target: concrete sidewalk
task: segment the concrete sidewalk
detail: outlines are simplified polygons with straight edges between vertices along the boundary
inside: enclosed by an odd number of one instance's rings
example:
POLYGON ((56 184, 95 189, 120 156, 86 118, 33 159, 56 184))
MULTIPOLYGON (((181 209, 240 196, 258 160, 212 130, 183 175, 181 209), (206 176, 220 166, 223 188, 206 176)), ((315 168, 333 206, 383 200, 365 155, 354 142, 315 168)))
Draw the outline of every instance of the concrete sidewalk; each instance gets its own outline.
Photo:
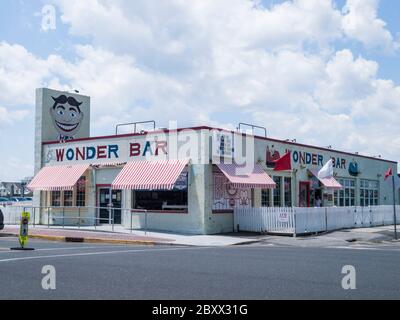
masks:
MULTIPOLYGON (((58 241, 98 242, 120 244, 146 244, 153 245, 157 244, 172 245, 201 246, 226 246, 253 243, 257 239, 226 235, 204 235, 176 234, 164 232, 149 232, 138 230, 131 231, 119 226, 115 226, 113 231, 110 226, 87 227, 83 228, 73 227, 54 227, 48 228, 45 226, 30 226, 29 231, 30 237, 35 238, 58 241)), ((15 235, 19 235, 19 226, 8 226, 1 232, 15 235)))
POLYGON ((300 236, 295 238, 291 237, 275 236, 268 235, 255 237, 259 240, 258 244, 267 244, 302 247, 331 247, 342 246, 340 247, 359 245, 371 245, 376 246, 385 245, 398 246, 400 249, 400 240, 394 240, 394 226, 385 226, 383 227, 366 228, 341 230, 314 235, 300 236))
MULTIPOLYGON (((60 227, 54 226, 50 228, 43 226, 30 227, 29 231, 30 237, 58 241, 68 241, 93 242, 119 244, 177 245, 194 246, 226 246, 252 244, 285 246, 314 247, 351 246, 355 244, 377 245, 381 244, 400 245, 400 241, 393 241, 394 235, 393 226, 343 230, 320 234, 297 237, 269 235, 254 233, 238 233, 215 235, 198 235, 136 230, 128 230, 120 226, 115 226, 113 230, 109 225, 104 226, 79 228, 77 227, 60 227)), ((19 226, 12 226, 8 225, 1 233, 7 234, 19 235, 19 226)))

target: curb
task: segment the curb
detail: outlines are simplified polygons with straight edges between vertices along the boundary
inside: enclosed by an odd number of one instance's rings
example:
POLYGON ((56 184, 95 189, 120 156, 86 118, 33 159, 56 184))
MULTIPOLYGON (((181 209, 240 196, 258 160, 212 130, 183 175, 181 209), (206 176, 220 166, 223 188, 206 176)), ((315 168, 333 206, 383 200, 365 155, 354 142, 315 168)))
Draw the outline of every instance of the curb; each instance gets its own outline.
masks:
POLYGON ((128 240, 108 239, 94 238, 72 237, 59 236, 39 235, 29 235, 29 238, 34 239, 38 239, 52 241, 64 242, 85 243, 98 243, 119 244, 144 245, 148 245, 165 244, 163 243, 159 243, 155 241, 139 240, 128 240))

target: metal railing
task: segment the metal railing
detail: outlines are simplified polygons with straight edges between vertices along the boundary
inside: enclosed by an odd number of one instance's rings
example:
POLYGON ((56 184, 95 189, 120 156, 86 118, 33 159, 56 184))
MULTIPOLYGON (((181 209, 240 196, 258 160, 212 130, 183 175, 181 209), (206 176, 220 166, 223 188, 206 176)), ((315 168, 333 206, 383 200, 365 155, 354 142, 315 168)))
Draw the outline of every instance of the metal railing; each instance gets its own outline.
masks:
POLYGON ((147 121, 141 121, 128 123, 124 123, 116 125, 115 132, 116 135, 118 135, 118 130, 120 127, 127 126, 134 126, 134 133, 136 133, 137 129, 137 125, 142 124, 152 123, 153 125, 153 131, 155 131, 156 126, 156 122, 154 120, 151 120, 147 121))
POLYGON ((116 212, 120 211, 121 219, 121 224, 123 215, 127 213, 129 214, 130 226, 130 232, 133 233, 133 218, 135 214, 144 214, 144 226, 145 234, 147 234, 148 214, 148 210, 133 209, 121 208, 109 206, 104 207, 90 206, 81 207, 67 206, 22 206, 15 205, 11 206, 5 206, 1 208, 4 216, 4 225, 15 225, 20 223, 21 216, 22 212, 28 211, 31 214, 31 218, 29 224, 34 227, 37 225, 47 226, 49 228, 56 226, 64 228, 69 227, 78 227, 78 229, 90 227, 97 231, 99 226, 108 225, 113 232, 115 231, 116 220, 116 212), (106 217, 101 215, 101 210, 108 211, 108 216, 106 217), (77 223, 70 223, 75 221, 77 223))

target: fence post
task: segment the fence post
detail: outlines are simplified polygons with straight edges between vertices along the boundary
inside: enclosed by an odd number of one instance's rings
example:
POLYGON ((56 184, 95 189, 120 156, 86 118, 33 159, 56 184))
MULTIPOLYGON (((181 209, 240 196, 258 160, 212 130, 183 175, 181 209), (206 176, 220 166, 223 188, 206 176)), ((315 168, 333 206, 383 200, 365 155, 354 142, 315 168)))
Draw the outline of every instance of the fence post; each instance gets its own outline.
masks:
POLYGON ((112 211, 112 230, 114 233, 114 229, 115 215, 115 209, 113 206, 112 211))
POLYGON ((65 226, 65 207, 63 207, 62 212, 62 216, 63 214, 62 218, 63 224, 63 229, 65 226))
POLYGON ((129 211, 130 215, 130 233, 134 232, 132 231, 133 227, 133 212, 131 211, 129 211))
POLYGON ((295 208, 292 207, 293 217, 293 222, 294 230, 293 235, 295 239, 297 236, 297 229, 296 216, 296 212, 295 208))
POLYGON ((109 211, 108 209, 109 213, 109 227, 111 227, 111 221, 112 211, 111 204, 108 205, 109 211))
POLYGON ((147 235, 147 208, 145 211, 145 235, 147 235))
POLYGON ((81 224, 81 208, 79 205, 78 210, 78 227, 80 230, 81 224))
POLYGON ((370 216, 370 221, 369 226, 372 227, 373 225, 373 217, 372 208, 373 207, 369 206, 370 216))
POLYGON ((96 232, 97 228, 97 223, 100 222, 100 215, 101 207, 97 208, 98 207, 94 207, 95 211, 94 226, 96 232))
POLYGON ((33 227, 35 227, 35 222, 36 218, 35 220, 36 214, 36 207, 33 207, 33 227))
POLYGON ((325 230, 327 233, 328 229, 328 209, 329 208, 325 207, 325 222, 326 230, 325 230))

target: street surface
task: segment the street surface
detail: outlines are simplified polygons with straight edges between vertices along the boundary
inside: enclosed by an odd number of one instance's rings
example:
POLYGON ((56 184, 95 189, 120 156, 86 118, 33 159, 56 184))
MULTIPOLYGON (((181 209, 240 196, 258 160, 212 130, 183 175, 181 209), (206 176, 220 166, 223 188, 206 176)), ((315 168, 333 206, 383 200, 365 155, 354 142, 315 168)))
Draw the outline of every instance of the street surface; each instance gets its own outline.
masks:
POLYGON ((18 246, 17 237, 0 237, 0 299, 400 299, 400 248, 398 244, 390 245, 358 245, 343 247, 298 247, 270 244, 259 244, 224 247, 143 246, 53 242, 38 240, 30 240, 29 246, 34 247, 36 251, 24 252, 9 251, 10 247, 18 246), (341 272, 344 265, 353 265, 356 270, 356 290, 343 290, 341 284, 344 276, 341 272), (56 290, 46 290, 42 289, 42 268, 47 265, 54 266, 56 271, 56 290))

